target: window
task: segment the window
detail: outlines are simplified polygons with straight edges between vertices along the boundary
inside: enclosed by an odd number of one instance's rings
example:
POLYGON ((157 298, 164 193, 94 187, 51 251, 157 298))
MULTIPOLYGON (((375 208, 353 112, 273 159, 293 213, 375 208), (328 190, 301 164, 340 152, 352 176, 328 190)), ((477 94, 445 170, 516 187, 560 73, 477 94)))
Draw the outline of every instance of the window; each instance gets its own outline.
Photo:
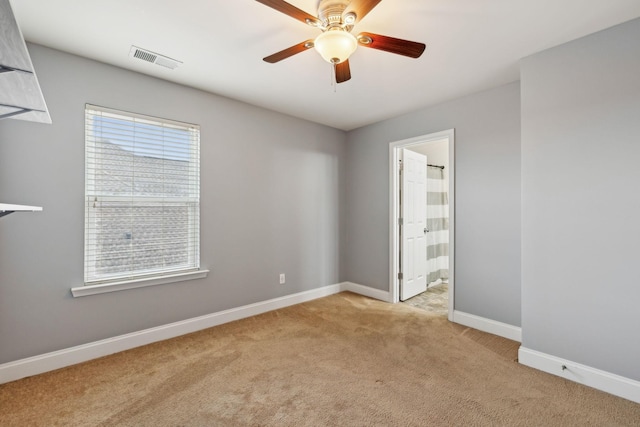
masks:
POLYGON ((198 271, 200 266, 199 245, 199 154, 200 136, 199 126, 86 105, 85 116, 85 242, 84 285, 111 284, 170 276, 191 271, 198 271))

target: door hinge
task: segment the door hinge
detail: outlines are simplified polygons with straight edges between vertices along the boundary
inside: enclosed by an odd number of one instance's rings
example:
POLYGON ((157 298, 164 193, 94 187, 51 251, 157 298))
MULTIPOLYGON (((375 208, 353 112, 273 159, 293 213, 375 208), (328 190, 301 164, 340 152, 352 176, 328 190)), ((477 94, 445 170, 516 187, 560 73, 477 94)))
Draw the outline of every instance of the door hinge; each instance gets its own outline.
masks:
POLYGON ((398 218, 398 225, 402 226, 403 224, 403 218, 398 218))
POLYGON ((398 279, 401 280, 403 279, 403 273, 401 272, 399 273, 398 274, 398 279))

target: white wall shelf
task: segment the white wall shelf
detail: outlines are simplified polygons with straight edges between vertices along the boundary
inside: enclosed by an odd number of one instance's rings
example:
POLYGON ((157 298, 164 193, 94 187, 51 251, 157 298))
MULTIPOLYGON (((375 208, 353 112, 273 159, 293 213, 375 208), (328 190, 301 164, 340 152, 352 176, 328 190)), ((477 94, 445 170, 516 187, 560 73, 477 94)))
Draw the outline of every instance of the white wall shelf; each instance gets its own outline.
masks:
POLYGON ((16 20, 9 0, 0 0, 0 29, 2 36, 0 40, 0 119, 11 118, 51 124, 51 119, 22 34, 16 20))
POLYGON ((43 209, 42 207, 32 206, 21 205, 9 204, 0 203, 0 217, 16 212, 31 212, 42 211, 43 209))

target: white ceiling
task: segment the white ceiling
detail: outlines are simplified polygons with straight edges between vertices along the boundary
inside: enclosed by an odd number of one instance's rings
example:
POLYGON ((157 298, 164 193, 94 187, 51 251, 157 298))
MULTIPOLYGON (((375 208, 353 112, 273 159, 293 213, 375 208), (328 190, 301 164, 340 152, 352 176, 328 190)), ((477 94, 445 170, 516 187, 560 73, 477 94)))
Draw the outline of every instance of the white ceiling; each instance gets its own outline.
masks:
MULTIPOLYGON (((11 0, 14 10, 25 37, 29 41, 190 86, 344 130, 349 130, 424 107, 517 80, 519 76, 519 59, 540 51, 640 16, 640 0, 384 0, 353 29, 354 34, 365 31, 427 43, 427 50, 418 60, 360 47, 350 59, 352 79, 333 88, 331 84, 331 67, 312 49, 275 64, 264 63, 261 58, 316 36, 320 31, 252 0, 11 0), (128 57, 131 44, 183 61, 181 68, 171 70, 128 57)), ((291 4, 316 16, 317 0, 289 0, 291 4)))

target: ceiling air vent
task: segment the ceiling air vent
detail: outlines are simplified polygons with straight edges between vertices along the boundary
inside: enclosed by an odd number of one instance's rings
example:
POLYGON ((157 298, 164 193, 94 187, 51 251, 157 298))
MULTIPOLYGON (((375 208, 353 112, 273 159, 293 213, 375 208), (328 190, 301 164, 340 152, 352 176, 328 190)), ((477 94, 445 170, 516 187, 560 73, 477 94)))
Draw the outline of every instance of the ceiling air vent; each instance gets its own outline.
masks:
POLYGON ((131 46, 130 52, 130 56, 136 58, 171 69, 175 69, 183 63, 163 55, 159 54, 140 48, 136 46, 131 46))

